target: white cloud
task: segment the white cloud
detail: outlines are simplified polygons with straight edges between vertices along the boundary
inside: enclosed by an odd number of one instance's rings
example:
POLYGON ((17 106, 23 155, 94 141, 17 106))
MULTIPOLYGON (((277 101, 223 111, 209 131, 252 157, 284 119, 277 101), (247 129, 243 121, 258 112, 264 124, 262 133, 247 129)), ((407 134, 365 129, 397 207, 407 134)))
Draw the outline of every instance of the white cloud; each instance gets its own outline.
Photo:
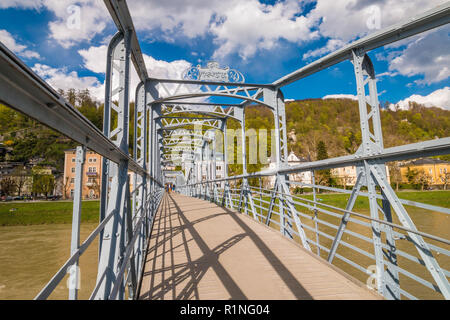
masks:
POLYGON ((103 1, 83 0, 1 0, 0 4, 0 8, 9 8, 32 9, 38 10, 45 9, 50 11, 55 15, 56 19, 49 22, 50 37, 54 39, 66 49, 80 42, 92 39, 96 35, 102 33, 106 26, 111 20, 104 4, 103 1))
POLYGON ((39 64, 34 64, 33 70, 56 90, 60 89, 67 90, 73 88, 77 90, 81 90, 88 89, 93 97, 100 101, 104 100, 104 87, 96 77, 88 76, 84 77, 80 77, 75 71, 69 72, 64 68, 53 68, 47 65, 39 64))
POLYGON ((192 38, 205 35, 208 32, 211 19, 216 13, 220 12, 230 4, 230 1, 212 0, 193 0, 189 1, 179 0, 168 0, 164 1, 154 0, 136 0, 128 2, 129 8, 134 21, 134 25, 138 30, 153 31, 160 29, 163 34, 175 36, 178 34, 185 37, 192 38))
POLYGON ((43 0, 2 0, 0 3, 0 7, 1 9, 12 8, 33 9, 37 9, 41 7, 43 3, 43 0))
POLYGON ((331 95, 327 95, 322 98, 323 99, 345 99, 358 100, 357 96, 356 95, 348 94, 333 94, 331 95))
POLYGON ((27 49, 27 46, 17 43, 13 36, 7 31, 5 30, 0 30, 0 42, 2 42, 5 46, 16 54, 20 55, 22 57, 32 59, 30 58, 40 59, 40 56, 37 52, 30 50, 27 49))
POLYGON ((316 37, 318 33, 310 32, 308 18, 299 15, 302 1, 290 0, 278 1, 273 5, 263 4, 256 0, 241 1, 237 0, 224 1, 220 0, 195 0, 191 1, 171 0, 166 1, 146 0, 136 0, 129 2, 130 11, 133 17, 135 25, 138 30, 153 31, 163 31, 151 35, 169 41, 174 41, 177 37, 190 39, 207 35, 213 35, 215 43, 220 47, 212 54, 216 58, 221 58, 229 54, 237 52, 241 57, 246 58, 253 56, 259 49, 271 49, 282 39, 296 43, 316 37))
POLYGON ((352 0, 341 0, 337 1, 323 0, 318 0, 316 6, 308 15, 310 19, 314 20, 322 36, 342 40, 347 42, 356 38, 375 31, 378 27, 383 28, 397 23, 404 19, 423 12, 436 6, 445 3, 446 0, 352 0), (379 19, 379 25, 372 23, 374 19, 379 19), (379 9, 373 10, 374 6, 379 9))
POLYGON ((108 45, 103 45, 96 47, 92 46, 87 49, 82 49, 77 52, 82 56, 84 65, 85 68, 96 73, 105 73, 106 69, 107 49, 108 45))
POLYGON ((264 49, 269 50, 274 48, 283 39, 293 43, 299 43, 317 38, 318 34, 310 30, 310 21, 304 16, 297 16, 301 11, 300 1, 293 1, 277 2, 273 5, 263 4, 256 0, 250 1, 241 1, 228 6, 224 11, 220 13, 219 17, 211 26, 211 32, 215 37, 215 43, 219 44, 219 48, 213 54, 213 58, 222 58, 230 53, 237 52, 241 58, 245 59, 254 55, 257 50, 264 49))
MULTIPOLYGON (((326 54, 337 49, 359 37, 361 37, 397 23, 404 19, 423 12, 444 3, 446 0, 341 0, 337 1, 323 0, 317 0, 316 6, 307 16, 308 20, 317 28, 321 36, 330 39, 324 47, 307 52, 302 58, 305 59, 326 54)), ((406 39, 398 45, 410 42, 412 39, 406 39)))
POLYGON ((436 107, 441 108, 446 110, 450 110, 450 87, 444 87, 433 92, 426 96, 418 95, 414 94, 407 98, 389 106, 390 110, 396 111, 397 109, 402 110, 409 110, 409 102, 415 102, 423 105, 427 107, 436 107))
POLYGON ((339 39, 329 39, 326 45, 323 47, 313 50, 308 51, 308 52, 303 55, 303 60, 305 60, 309 58, 314 58, 328 53, 336 50, 342 47, 346 44, 345 42, 339 39))
POLYGON ((418 37, 412 42, 397 56, 390 61, 389 66, 389 71, 397 71, 400 75, 409 76, 423 75, 424 79, 415 81, 419 84, 430 84, 447 79, 450 75, 450 53, 449 28, 443 28, 432 33, 428 33, 422 37, 418 37))
MULTIPOLYGON (((182 73, 192 65, 185 60, 177 60, 170 62, 162 60, 158 60, 148 55, 144 54, 143 55, 144 60, 149 76, 153 78, 180 79, 182 78, 182 73)), ((97 47, 94 46, 87 49, 77 51, 83 57, 83 67, 95 73, 105 73, 106 69, 106 63, 107 45, 102 45, 97 47)), ((131 66, 130 85, 130 99, 134 100, 135 89, 140 80, 135 70, 133 65, 131 66)), ((104 100, 104 92, 100 97, 102 98, 98 100, 104 100)), ((167 88, 171 88, 175 85, 166 85, 167 88)))
POLYGON ((48 10, 52 11, 58 18, 54 21, 49 22, 49 28, 51 33, 51 37, 65 48, 68 48, 82 41, 88 40, 92 39, 95 35, 102 33, 106 27, 107 23, 111 20, 103 2, 104 1, 78 0, 46 0, 44 4, 48 10))

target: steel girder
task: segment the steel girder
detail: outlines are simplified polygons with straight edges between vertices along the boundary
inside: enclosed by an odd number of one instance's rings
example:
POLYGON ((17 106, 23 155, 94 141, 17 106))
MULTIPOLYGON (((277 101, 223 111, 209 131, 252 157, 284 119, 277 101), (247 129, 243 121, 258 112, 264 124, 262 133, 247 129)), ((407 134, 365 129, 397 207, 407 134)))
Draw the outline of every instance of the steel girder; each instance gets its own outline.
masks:
MULTIPOLYGON (((106 225, 100 238, 99 262, 96 289, 91 298, 105 300, 109 298, 117 278, 121 262, 121 254, 125 246, 125 216, 127 208, 125 199, 128 183, 127 175, 128 167, 126 161, 116 164, 106 159, 103 163, 101 205, 100 222, 113 213, 113 218, 106 225)), ((112 40, 108 49, 106 83, 105 87, 104 128, 108 137, 112 141, 124 152, 128 152, 129 98, 130 47, 131 34, 119 32, 112 40), (115 129, 110 126, 111 112, 116 112, 118 120, 115 129), (113 76, 118 76, 118 87, 113 88, 113 76), (118 105, 113 102, 114 96, 118 96, 118 105)), ((125 291, 124 285, 120 283, 119 298, 123 298, 125 291)))

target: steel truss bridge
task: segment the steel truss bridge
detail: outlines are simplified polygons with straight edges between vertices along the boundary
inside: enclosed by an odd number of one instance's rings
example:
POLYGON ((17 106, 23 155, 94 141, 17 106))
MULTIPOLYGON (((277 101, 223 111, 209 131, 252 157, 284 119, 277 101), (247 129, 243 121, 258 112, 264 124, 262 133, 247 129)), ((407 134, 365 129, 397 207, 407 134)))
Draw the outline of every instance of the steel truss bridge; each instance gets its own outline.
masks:
MULTIPOLYGON (((405 205, 449 215, 449 209, 399 198, 386 179, 386 162, 450 154, 450 137, 384 149, 381 126, 376 74, 369 55, 372 50, 447 24, 450 19, 450 2, 356 41, 269 84, 245 84, 242 74, 234 70, 215 74, 216 63, 209 66, 210 73, 193 68, 181 79, 157 79, 148 74, 126 1, 104 0, 118 31, 109 43, 106 70, 104 119, 103 132, 97 128, 0 42, 0 101, 77 141, 75 190, 70 257, 35 298, 46 299, 69 271, 71 280, 78 281, 78 260, 95 238, 99 238, 98 276, 90 299, 119 299, 158 298, 168 295, 173 298, 266 298, 289 297, 281 293, 290 291, 292 298, 323 298, 327 296, 357 298, 415 299, 414 293, 404 288, 403 278, 436 292, 446 299, 450 299, 449 270, 450 240, 417 229, 405 205), (281 88, 346 60, 352 61, 356 80, 362 142, 356 154, 291 166, 287 162, 288 152, 285 103, 281 88), (274 116, 276 168, 248 174, 245 147, 241 152, 243 174, 228 177, 227 148, 223 149, 226 173, 218 180, 216 175, 216 137, 192 129, 197 125, 221 131, 227 146, 227 119, 240 121, 242 145, 245 145, 245 108, 253 104, 271 109, 274 116), (80 228, 82 177, 86 148, 103 155, 101 189, 100 224, 81 244, 80 228), (358 180, 351 191, 314 183, 314 170, 356 166, 358 180), (164 166, 175 160, 167 155, 183 151, 186 168, 184 185, 177 185, 177 194, 165 192, 164 166), (337 260, 374 279, 376 295, 352 281, 334 266, 337 260), (345 209, 321 202, 317 194, 321 190, 343 193, 349 196, 345 209), (223 292, 217 295, 202 294, 209 289, 200 285, 211 267, 217 276, 207 278, 222 284, 223 292), (354 208, 357 197, 368 197, 371 215, 358 213, 354 208), (183 268, 164 281, 163 269, 178 268, 173 257, 181 251, 183 268), (296 186, 313 188, 313 200, 293 195, 290 190, 296 186), (308 184, 293 181, 289 175, 311 171, 313 182, 308 184), (130 113, 129 104, 132 93, 135 101, 133 141, 129 141, 130 113), (134 92, 130 92, 130 69, 133 65, 141 81, 134 92), (275 185, 271 190, 249 182, 275 176, 275 185), (190 256, 188 248, 193 241, 206 258, 190 256), (246 281, 268 295, 254 295, 244 290, 246 281), (162 249, 161 242, 169 248, 166 237, 180 240, 178 248, 162 249), (405 261, 423 268, 425 272, 417 274, 402 265, 405 261), (205 158, 210 160, 205 180, 198 167, 205 158), (178 294, 162 291, 168 286, 178 287, 191 278, 178 294), (370 245, 363 248, 351 243, 349 236, 370 245), (413 247, 414 253, 399 248, 404 242, 413 247), (346 256, 339 250, 344 247, 357 254, 346 256), (235 232, 219 241, 233 225, 235 232), (267 275, 273 274, 268 282, 257 280, 267 275), (263 287, 277 281, 281 283, 275 288, 263 287), (235 103, 221 103, 216 101, 224 98, 235 103), (128 171, 134 172, 134 181, 130 182, 128 171), (190 143, 182 143, 185 136, 191 137, 190 143), (231 254, 228 266, 222 260, 231 254), (365 232, 349 228, 350 223, 365 232), (297 286, 302 285, 304 292, 298 293, 297 286), (233 250, 240 246, 240 251, 233 256, 233 250), (175 284, 177 274, 184 276, 175 284), (129 146, 133 146, 133 154, 129 155, 129 146), (219 220, 221 214, 230 220, 219 220), (238 269, 241 264, 250 270, 238 269), (322 271, 314 275, 312 269, 322 271), (166 265, 160 261, 166 256, 166 265), (175 217, 179 222, 172 226, 175 217)), ((77 299, 78 289, 69 288, 69 299, 77 299)))

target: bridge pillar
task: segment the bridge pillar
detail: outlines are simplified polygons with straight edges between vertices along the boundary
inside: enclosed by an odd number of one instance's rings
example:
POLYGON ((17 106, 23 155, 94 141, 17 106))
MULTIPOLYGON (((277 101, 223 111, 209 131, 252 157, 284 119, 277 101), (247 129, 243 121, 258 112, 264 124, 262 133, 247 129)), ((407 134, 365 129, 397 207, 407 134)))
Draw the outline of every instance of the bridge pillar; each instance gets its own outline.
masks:
MULTIPOLYGON (((295 205, 291 196, 288 182, 290 177, 286 174, 277 174, 271 201, 269 207, 268 216, 265 222, 269 224, 275 200, 278 196, 279 201, 280 225, 280 232, 289 238, 293 238, 292 231, 292 224, 289 219, 294 221, 302 244, 305 249, 311 250, 301 221, 298 215, 295 205)), ((275 131, 276 171, 288 165, 287 161, 288 153, 287 149, 288 145, 287 140, 286 119, 284 97, 280 89, 274 88, 263 88, 264 102, 271 106, 274 115, 275 131)))
MULTIPOLYGON (((139 233, 139 237, 135 244, 134 252, 130 262, 130 267, 127 271, 131 274, 128 285, 129 289, 129 298, 132 299, 137 290, 138 276, 143 265, 145 252, 145 244, 148 236, 149 210, 147 200, 147 177, 134 174, 133 212, 132 216, 136 218, 130 221, 139 221, 140 217, 144 217, 139 233)), ((142 167, 147 168, 147 151, 148 137, 147 133, 148 115, 146 101, 147 96, 145 83, 141 82, 136 89, 134 117, 134 158, 142 167)), ((134 223, 127 228, 134 228, 134 223)), ((126 239, 129 241, 132 239, 126 239)))
MULTIPOLYGON (((360 148, 357 152, 363 155, 372 155, 381 153, 383 149, 383 142, 378 98, 374 68, 368 55, 362 50, 354 50, 352 53, 352 60, 354 68, 356 80, 362 139, 362 144, 360 148), (368 87, 368 96, 366 96, 366 84, 368 87)), ((380 294, 392 299, 400 299, 398 272, 397 265, 397 259, 395 251, 395 244, 391 227, 386 225, 384 227, 387 242, 391 248, 388 253, 388 258, 387 269, 385 272, 385 264, 383 256, 381 233, 381 227, 379 223, 372 220, 372 236, 376 261, 376 269, 377 289, 380 294)), ((385 221, 392 222, 390 207, 382 189, 382 194, 383 198, 382 203, 383 207, 380 211, 377 199, 376 187, 380 186, 375 177, 372 175, 371 170, 375 167, 383 172, 383 181, 387 182, 385 164, 374 161, 365 161, 363 166, 358 168, 359 172, 365 171, 365 179, 360 179, 354 187, 354 191, 358 191, 360 187, 360 181, 367 186, 369 195, 370 214, 372 218, 379 219, 379 210, 385 221)), ((349 202, 348 207, 352 210, 353 204, 349 202)))
MULTIPOLYGON (((124 161, 118 164, 103 158, 102 187, 100 221, 112 216, 105 226, 104 230, 100 236, 99 262, 96 288, 92 296, 95 299, 108 299, 119 271, 124 247, 124 227, 125 223, 124 216, 126 208, 125 197, 127 182, 127 175, 128 163, 124 161)), ((128 154, 129 94, 130 50, 131 35, 127 32, 123 33, 119 32, 114 36, 109 45, 107 59, 107 68, 105 84, 104 129, 104 134, 118 146, 124 153, 128 154), (111 126, 111 112, 117 112, 117 127, 112 130, 111 126), (113 79, 118 76, 118 87, 112 88, 114 82, 113 79), (116 106, 114 96, 118 96, 118 103, 116 106)), ((122 283, 119 293, 119 299, 124 296, 124 287, 122 283)))
MULTIPOLYGON (((71 238, 71 255, 73 255, 75 251, 79 249, 80 241, 80 234, 81 212, 82 191, 83 185, 83 176, 85 159, 86 147, 84 146, 77 146, 76 151, 75 184, 73 203, 72 231, 71 238)), ((78 295, 79 274, 78 265, 78 261, 70 267, 70 281, 71 286, 69 286, 69 300, 76 300, 78 295)))

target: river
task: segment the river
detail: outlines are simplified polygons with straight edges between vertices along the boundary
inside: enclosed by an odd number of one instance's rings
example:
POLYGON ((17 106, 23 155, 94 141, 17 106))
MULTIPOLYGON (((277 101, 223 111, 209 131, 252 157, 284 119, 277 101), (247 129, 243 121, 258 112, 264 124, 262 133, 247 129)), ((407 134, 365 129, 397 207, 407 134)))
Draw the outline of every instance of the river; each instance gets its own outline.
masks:
MULTIPOLYGON (((36 295, 69 257, 71 224, 50 224, 48 225, 14 226, 6 226, 0 227, 0 299, 33 299, 36 295)), ((449 215, 435 212, 424 212, 420 209, 414 208, 408 208, 411 216, 419 230, 437 235, 446 239, 450 239, 449 215)), ((98 240, 95 240, 80 259, 81 277, 81 288, 79 292, 79 299, 88 299, 95 285, 98 255, 98 240)), ((401 287, 421 299, 442 299, 442 296, 400 274, 401 287)), ((399 256, 399 266, 429 281, 433 281, 425 267, 399 256)), ((365 267, 374 264, 372 260, 342 245, 338 248, 338 253, 365 267)), ((368 275, 335 258, 334 264, 361 281, 366 282, 368 275)), ((48 299, 68 299, 67 276, 48 299)), ((343 240, 363 249, 373 253, 373 245, 348 235, 344 235, 343 240)), ((418 257, 417 251, 407 240, 399 240, 395 242, 399 249, 418 257)), ((348 229, 371 238, 372 237, 370 229, 354 223, 348 223, 348 229)), ((97 224, 83 223, 81 227, 81 240, 85 239, 95 228, 97 224)), ((441 254, 435 256, 443 268, 450 270, 450 258, 441 254)), ((335 225, 339 223, 338 219, 322 214, 320 218, 335 225)), ((327 247, 331 245, 331 240, 321 237, 320 242, 327 247)), ((322 231, 333 234, 333 230, 326 227, 320 227, 322 231)), ((315 235, 307 231, 308 236, 315 240, 315 235)), ((305 223, 313 227, 313 223, 303 219, 305 223)), ((361 210, 360 212, 368 214, 368 210, 361 210)), ((440 245, 449 251, 449 246, 440 245)), ((394 218, 394 223, 398 223, 398 219, 394 218)), ((438 242, 430 241, 429 243, 438 244, 438 242)), ((327 258, 323 251, 322 257, 327 258)))
MULTIPOLYGON (((33 299, 70 256, 70 246, 71 224, 51 224, 47 225, 13 226, 0 226, 0 299, 33 299)), ((80 258, 81 282, 79 294, 79 299, 88 299, 95 285, 98 255, 98 240, 95 240, 80 258)), ((48 299, 68 299, 67 280, 68 276, 66 276, 48 299)), ((96 224, 82 223, 80 230, 82 242, 95 229, 96 224)))

